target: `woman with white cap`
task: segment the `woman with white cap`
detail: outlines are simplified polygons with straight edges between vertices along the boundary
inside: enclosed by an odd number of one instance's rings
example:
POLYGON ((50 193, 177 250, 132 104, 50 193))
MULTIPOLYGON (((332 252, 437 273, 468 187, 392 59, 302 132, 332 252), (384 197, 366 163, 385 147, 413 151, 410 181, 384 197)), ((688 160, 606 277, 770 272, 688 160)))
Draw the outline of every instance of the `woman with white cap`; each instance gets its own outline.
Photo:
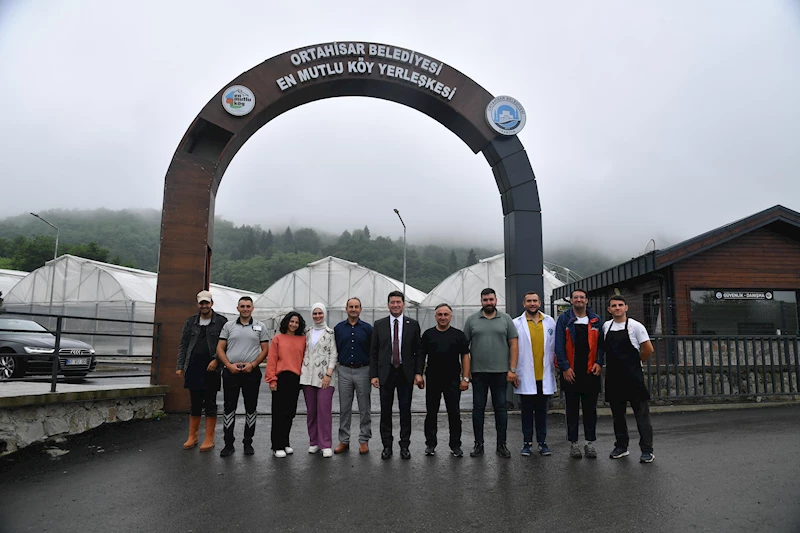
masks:
POLYGON ((315 453, 321 449, 323 457, 328 458, 333 456, 332 441, 332 402, 334 390, 335 375, 338 357, 333 328, 327 327, 326 320, 327 310, 323 303, 315 303, 312 307, 313 326, 306 331, 306 345, 300 380, 307 408, 307 423, 310 442, 309 453, 315 453))

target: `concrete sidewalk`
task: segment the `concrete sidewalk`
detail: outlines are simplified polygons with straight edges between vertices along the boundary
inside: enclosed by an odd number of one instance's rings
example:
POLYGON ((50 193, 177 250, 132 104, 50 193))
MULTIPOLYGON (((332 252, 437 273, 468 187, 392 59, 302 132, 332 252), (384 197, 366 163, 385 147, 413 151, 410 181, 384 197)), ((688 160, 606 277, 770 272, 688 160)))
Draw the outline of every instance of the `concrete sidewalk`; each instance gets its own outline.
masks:
MULTIPOLYGON (((794 532, 800 530, 800 407, 788 406, 749 410, 654 415, 656 462, 640 465, 635 444, 628 459, 608 460, 613 441, 610 419, 601 419, 598 429, 598 460, 569 459, 562 416, 549 416, 549 441, 554 456, 520 457, 521 434, 518 417, 510 417, 508 442, 513 458, 504 460, 494 455, 492 417, 486 419, 487 454, 481 458, 452 458, 447 452, 446 418, 440 416, 438 455, 425 458, 421 416, 413 416, 411 461, 400 460, 396 443, 394 459, 381 461, 377 418, 373 424, 372 453, 362 457, 355 451, 329 459, 304 453, 308 443, 304 417, 297 417, 291 434, 295 455, 275 460, 269 450, 270 417, 258 417, 255 442, 256 456, 243 456, 240 442, 231 458, 219 458, 219 448, 207 454, 180 448, 186 436, 187 417, 182 416, 103 427, 71 439, 65 446, 71 452, 53 461, 29 449, 0 460, 0 531, 108 532, 239 531, 396 531, 411 532, 466 531, 651 531, 794 532)), ((469 416, 462 416, 465 452, 471 447, 472 431, 469 416)), ((236 435, 241 438, 243 422, 237 419, 236 435)), ((631 418, 632 443, 638 438, 631 418)))

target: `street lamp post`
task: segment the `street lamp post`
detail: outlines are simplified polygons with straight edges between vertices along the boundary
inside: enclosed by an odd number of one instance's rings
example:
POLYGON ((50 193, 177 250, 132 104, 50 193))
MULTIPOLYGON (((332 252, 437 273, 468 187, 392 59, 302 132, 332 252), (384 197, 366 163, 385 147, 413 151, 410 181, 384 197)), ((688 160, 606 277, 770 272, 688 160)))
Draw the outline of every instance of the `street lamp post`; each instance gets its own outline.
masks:
POLYGON ((56 238, 55 245, 54 260, 58 257, 57 253, 58 251, 59 235, 60 229, 54 225, 35 213, 31 212, 30 214, 48 225, 56 230, 56 238))
POLYGON ((406 242, 406 226, 400 214, 398 209, 395 208, 394 211, 396 213, 402 224, 404 229, 403 238, 403 253, 404 251, 403 260, 403 290, 404 300, 406 297, 406 281, 407 269, 406 250, 407 249, 406 242))
MULTIPOLYGON (((56 230, 56 236, 54 256, 54 261, 58 257, 57 252, 58 254, 59 232, 59 228, 54 225, 35 213, 31 212, 30 214, 48 225, 56 230)), ((55 264, 52 270, 51 281, 50 306, 49 311, 52 315, 53 297, 54 290, 55 270, 55 264)))

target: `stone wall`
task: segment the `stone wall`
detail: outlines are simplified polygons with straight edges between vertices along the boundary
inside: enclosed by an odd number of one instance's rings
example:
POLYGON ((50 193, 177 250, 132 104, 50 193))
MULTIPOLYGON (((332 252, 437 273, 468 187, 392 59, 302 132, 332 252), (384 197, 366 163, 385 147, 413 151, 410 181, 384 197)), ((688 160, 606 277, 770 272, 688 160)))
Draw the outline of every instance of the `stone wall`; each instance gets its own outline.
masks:
POLYGON ((163 395, 92 400, 77 402, 37 405, 28 405, 17 407, 0 407, 0 456, 14 452, 31 444, 44 441, 51 437, 62 435, 72 435, 84 432, 104 424, 152 417, 154 413, 163 410, 163 395))

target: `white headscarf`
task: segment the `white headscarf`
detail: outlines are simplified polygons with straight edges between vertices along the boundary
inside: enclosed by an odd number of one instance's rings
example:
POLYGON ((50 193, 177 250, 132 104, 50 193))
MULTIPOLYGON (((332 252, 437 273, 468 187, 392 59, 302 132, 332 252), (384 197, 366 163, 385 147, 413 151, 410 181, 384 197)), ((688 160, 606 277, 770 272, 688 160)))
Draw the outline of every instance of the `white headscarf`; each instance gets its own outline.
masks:
POLYGON ((326 307, 323 303, 319 302, 313 305, 311 309, 312 309, 312 314, 315 309, 323 310, 324 317, 323 321, 319 324, 313 321, 313 315, 312 318, 312 328, 316 330, 323 330, 327 328, 327 322, 326 324, 327 316, 327 311, 326 307))

